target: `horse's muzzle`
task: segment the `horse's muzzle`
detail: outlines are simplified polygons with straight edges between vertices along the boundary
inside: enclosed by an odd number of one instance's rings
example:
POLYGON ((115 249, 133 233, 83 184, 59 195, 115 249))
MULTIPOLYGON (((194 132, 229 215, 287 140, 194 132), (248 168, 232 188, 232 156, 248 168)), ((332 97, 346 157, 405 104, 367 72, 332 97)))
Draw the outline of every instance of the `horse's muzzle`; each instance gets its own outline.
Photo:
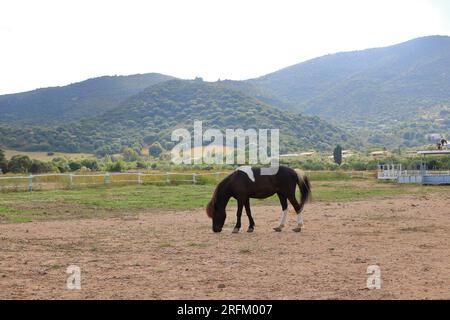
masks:
POLYGON ((213 232, 216 233, 220 233, 222 231, 222 227, 213 227, 213 232))

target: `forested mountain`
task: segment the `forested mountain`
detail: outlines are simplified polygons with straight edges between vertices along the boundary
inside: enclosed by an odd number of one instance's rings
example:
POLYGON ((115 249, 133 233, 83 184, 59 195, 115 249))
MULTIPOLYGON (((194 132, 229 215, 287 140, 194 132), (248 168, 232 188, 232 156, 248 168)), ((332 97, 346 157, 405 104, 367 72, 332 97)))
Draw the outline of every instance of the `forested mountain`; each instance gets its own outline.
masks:
POLYGON ((221 80, 223 81, 219 81, 222 86, 227 87, 231 89, 238 90, 265 103, 285 109, 289 110, 290 109, 294 111, 290 103, 286 100, 264 88, 264 87, 248 81, 221 80))
POLYGON ((262 87, 289 102, 293 109, 322 116, 329 119, 360 120, 366 121, 385 112, 392 117, 414 117, 414 112, 421 108, 450 101, 450 36, 431 36, 417 39, 389 47, 334 54, 307 61, 249 81, 262 87))
POLYGON ((63 87, 40 89, 23 93, 0 96, 0 143, 12 148, 35 150, 96 151, 103 154, 116 151, 125 146, 137 147, 155 140, 160 141, 166 148, 170 147, 169 134, 176 125, 191 126, 194 120, 203 120, 208 126, 251 128, 279 128, 283 130, 283 151, 311 148, 321 150, 328 149, 337 142, 355 146, 355 139, 347 138, 357 136, 364 146, 396 147, 403 146, 407 147, 433 143, 436 136, 450 136, 450 36, 429 36, 388 47, 332 54, 304 62, 255 79, 244 81, 225 80, 212 83, 200 81, 176 80, 172 77, 159 74, 149 74, 95 78, 63 87), (319 119, 327 120, 331 125, 319 119))
POLYGON ((158 141, 168 150, 174 145, 170 140, 171 133, 176 127, 192 128, 194 120, 202 120, 205 128, 218 128, 223 131, 227 128, 280 129, 281 152, 297 151, 306 149, 329 150, 338 143, 354 146, 359 142, 345 132, 315 117, 308 117, 288 112, 264 103, 257 99, 220 83, 210 83, 199 80, 172 80, 154 85, 122 102, 119 106, 98 116, 72 124, 49 129, 35 127, 26 129, 0 127, 0 143, 13 148, 33 150, 82 151, 92 151, 101 155, 119 152, 125 147, 130 146, 138 150, 144 145, 158 141), (7 134, 1 134, 1 130, 7 131, 7 134))
POLYGON ((288 108, 310 115, 317 115, 334 123, 359 132, 364 130, 368 142, 387 146, 402 145, 412 145, 426 143, 426 134, 435 133, 450 134, 450 36, 431 36, 416 39, 393 46, 358 51, 333 54, 307 61, 249 81, 253 84, 289 103, 288 108))
POLYGON ((22 93, 5 95, 0 95, 0 123, 38 125, 47 124, 56 124, 62 121, 69 122, 97 115, 114 108, 121 102, 128 97, 137 93, 150 86, 174 78, 172 77, 155 73, 149 73, 127 76, 107 76, 95 78, 61 87, 44 88, 22 93))

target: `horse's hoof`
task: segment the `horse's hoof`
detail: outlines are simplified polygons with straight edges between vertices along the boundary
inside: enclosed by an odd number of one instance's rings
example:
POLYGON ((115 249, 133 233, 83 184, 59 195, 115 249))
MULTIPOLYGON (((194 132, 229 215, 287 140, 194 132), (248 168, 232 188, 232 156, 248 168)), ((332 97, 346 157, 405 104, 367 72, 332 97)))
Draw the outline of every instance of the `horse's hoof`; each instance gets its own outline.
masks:
POLYGON ((282 230, 282 228, 280 227, 276 227, 272 229, 277 232, 281 232, 282 230))
POLYGON ((232 232, 234 234, 240 233, 239 232, 240 229, 238 228, 234 228, 232 232))
POLYGON ((296 232, 301 232, 302 228, 300 227, 296 227, 298 228, 294 228, 293 231, 296 232))
POLYGON ((248 233, 252 233, 254 230, 254 228, 250 228, 250 226, 247 231, 248 233))

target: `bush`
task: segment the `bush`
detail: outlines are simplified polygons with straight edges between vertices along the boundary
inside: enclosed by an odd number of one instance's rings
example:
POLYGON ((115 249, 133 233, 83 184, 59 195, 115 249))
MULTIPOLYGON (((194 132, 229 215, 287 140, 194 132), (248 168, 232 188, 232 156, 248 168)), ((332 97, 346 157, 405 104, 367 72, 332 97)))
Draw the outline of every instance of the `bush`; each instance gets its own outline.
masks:
POLYGON ((147 169, 147 167, 146 163, 139 161, 138 163, 137 161, 136 167, 139 169, 147 169))
POLYGON ((122 172, 125 168, 125 163, 123 161, 119 160, 119 161, 113 163, 108 166, 107 171, 112 172, 122 172))
POLYGON ((70 164, 69 165, 70 171, 76 171, 81 169, 82 167, 81 163, 73 161, 72 161, 68 163, 70 164))
POLYGON ((70 168, 68 162, 65 158, 59 157, 52 159, 52 161, 53 165, 57 168, 60 173, 64 173, 70 171, 70 168))
POLYGON ((55 171, 55 167, 50 163, 34 159, 32 162, 29 172, 33 173, 34 174, 46 173, 53 172, 55 171))
POLYGON ((98 171, 99 169, 99 165, 97 160, 93 159, 83 159, 81 162, 81 166, 83 166, 93 171, 98 171))

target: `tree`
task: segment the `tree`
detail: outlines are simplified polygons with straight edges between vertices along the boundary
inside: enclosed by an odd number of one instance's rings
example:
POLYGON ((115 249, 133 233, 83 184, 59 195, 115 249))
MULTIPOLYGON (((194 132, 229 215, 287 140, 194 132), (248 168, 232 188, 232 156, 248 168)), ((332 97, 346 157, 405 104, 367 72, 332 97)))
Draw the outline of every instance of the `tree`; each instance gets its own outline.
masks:
POLYGON ((153 157, 159 157, 164 150, 160 144, 159 142, 154 142, 149 148, 149 155, 153 157))
POLYGON ((143 139, 144 143, 149 144, 153 143, 157 138, 157 135, 154 133, 150 133, 146 135, 143 139))
POLYGON ((28 156, 24 155, 16 155, 11 158, 11 159, 8 164, 8 170, 14 173, 28 173, 31 167, 32 163, 32 161, 28 156))
POLYGON ((4 151, 1 148, 0 150, 0 173, 6 173, 8 170, 8 162, 5 155, 4 151))
POLYGON ((334 150, 333 153, 334 162, 340 166, 342 163, 342 147, 339 145, 337 145, 334 150))
POLYGON ((136 161, 139 160, 139 156, 136 151, 131 148, 127 147, 129 148, 125 148, 122 153, 125 161, 130 162, 136 161))

